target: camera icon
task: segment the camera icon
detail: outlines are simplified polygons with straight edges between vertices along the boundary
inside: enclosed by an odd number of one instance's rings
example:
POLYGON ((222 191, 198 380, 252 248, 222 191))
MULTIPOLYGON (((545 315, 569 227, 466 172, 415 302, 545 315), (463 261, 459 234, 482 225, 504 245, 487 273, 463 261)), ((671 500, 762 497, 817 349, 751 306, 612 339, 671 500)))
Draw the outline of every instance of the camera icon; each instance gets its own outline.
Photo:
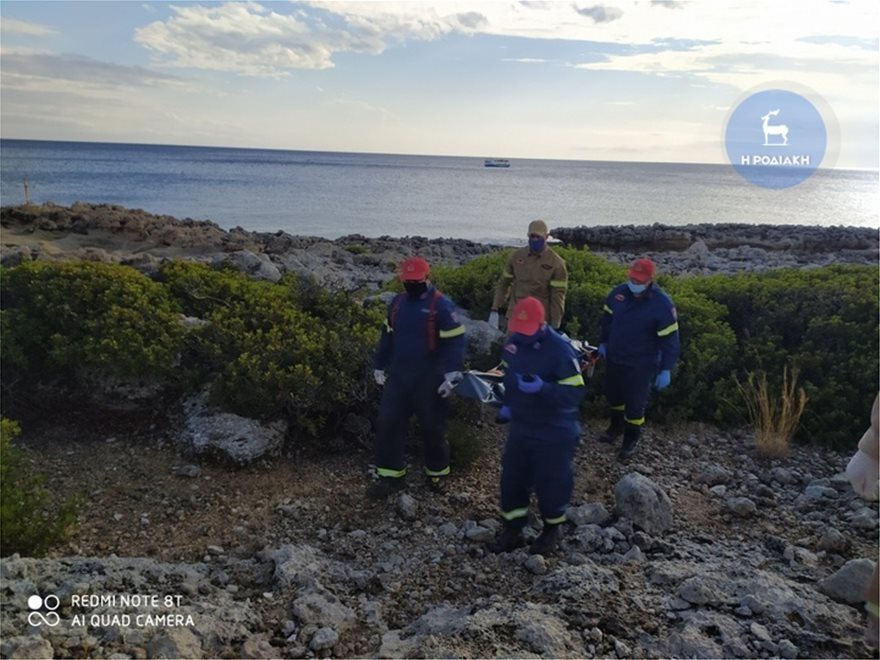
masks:
POLYGON ((60 622, 60 617, 56 611, 60 605, 60 600, 56 595, 52 594, 42 597, 35 593, 28 598, 27 604, 30 611, 27 618, 28 622, 31 626, 38 627, 44 624, 51 627, 57 626, 60 622), (44 607, 47 612, 45 615, 42 611, 44 607))

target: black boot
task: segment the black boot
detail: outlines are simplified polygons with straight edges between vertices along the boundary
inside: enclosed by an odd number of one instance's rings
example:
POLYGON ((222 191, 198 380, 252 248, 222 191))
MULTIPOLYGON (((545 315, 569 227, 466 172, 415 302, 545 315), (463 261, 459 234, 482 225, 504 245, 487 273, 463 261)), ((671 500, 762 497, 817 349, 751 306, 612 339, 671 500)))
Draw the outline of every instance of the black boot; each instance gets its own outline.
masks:
POLYGON ((386 498, 389 496, 402 490, 405 485, 405 481, 403 477, 390 478, 388 477, 381 477, 370 485, 366 492, 368 498, 377 500, 386 498))
POLYGON ((515 524, 509 523, 505 523, 503 529, 489 545, 488 548, 492 553, 503 553, 510 552, 525 545, 525 540, 522 534, 524 523, 518 522, 515 524))
POLYGON ((624 433, 624 437, 622 446, 618 455, 618 459, 623 460, 630 458, 635 453, 640 434, 641 427, 635 425, 627 424, 624 433))
POLYGON ((558 547, 561 535, 561 524, 550 524, 545 522, 544 526, 540 535, 531 545, 529 549, 529 554, 537 554, 545 556, 553 554, 558 547))
POLYGON ((598 438, 599 442, 610 444, 616 442, 616 441, 622 433, 624 429, 624 411, 612 410, 610 417, 610 423, 606 431, 598 438))

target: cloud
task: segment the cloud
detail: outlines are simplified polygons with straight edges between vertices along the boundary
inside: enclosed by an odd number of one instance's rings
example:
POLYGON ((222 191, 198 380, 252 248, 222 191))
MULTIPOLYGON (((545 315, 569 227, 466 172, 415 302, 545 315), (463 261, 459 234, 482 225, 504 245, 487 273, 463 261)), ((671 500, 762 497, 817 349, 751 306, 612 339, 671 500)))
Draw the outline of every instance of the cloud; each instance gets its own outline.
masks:
POLYGON ((57 54, 41 52, 13 51, 3 49, 3 63, 4 87, 24 86, 24 82, 30 79, 65 81, 81 84, 115 87, 124 86, 140 86, 179 85, 185 83, 181 78, 141 67, 120 65, 101 61, 85 56, 72 54, 57 54))
POLYGON ((651 0, 651 5, 668 9, 682 9, 686 6, 686 2, 683 0, 651 0))
POLYGON ((135 31, 135 41, 158 54, 167 65, 233 72, 243 75, 281 77, 296 69, 326 69, 334 66, 333 54, 347 52, 380 54, 392 44, 412 40, 432 40, 451 33, 470 33, 485 28, 489 22, 483 14, 470 10, 441 13, 437 11, 394 11, 394 6, 370 2, 365 9, 363 3, 331 2, 291 5, 294 13, 282 14, 255 2, 231 2, 220 5, 199 5, 171 6, 174 15, 166 20, 153 22, 135 31))
POLYGON ((4 17, 0 23, 0 29, 5 33, 40 37, 45 36, 51 36, 57 34, 56 30, 41 24, 4 17))
POLYGON ((580 8, 576 6, 574 8, 577 13, 590 18, 596 23, 608 23, 620 19, 623 15, 623 11, 618 8, 599 5, 580 8))
POLYGON ((550 61, 542 58, 502 58, 503 63, 504 62, 525 63, 529 64, 536 63, 546 63, 550 61))

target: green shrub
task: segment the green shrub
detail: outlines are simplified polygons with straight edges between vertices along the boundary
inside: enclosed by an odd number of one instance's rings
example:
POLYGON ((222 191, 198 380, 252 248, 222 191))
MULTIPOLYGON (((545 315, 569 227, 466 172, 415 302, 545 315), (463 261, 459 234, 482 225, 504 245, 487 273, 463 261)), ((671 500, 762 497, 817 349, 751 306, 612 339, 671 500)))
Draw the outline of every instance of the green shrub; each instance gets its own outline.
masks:
POLYGON ((50 548, 64 540, 76 517, 74 499, 56 503, 46 490, 42 476, 34 472, 29 463, 25 452, 13 444, 13 439, 19 435, 20 429, 16 422, 6 419, 0 419, 0 535, 0 555, 7 556, 16 553, 28 556, 41 556, 50 548))
POLYGON ((178 321, 178 311, 163 287, 130 267, 97 263, 64 263, 29 262, 2 272, 2 320, 1 325, 4 380, 23 378, 43 380, 69 376, 84 368, 96 368, 109 375, 125 378, 169 373, 180 348, 183 331, 178 321))
POLYGON ((466 470, 479 460, 486 452, 486 443, 485 434, 479 430, 478 423, 483 417, 483 411, 479 402, 460 399, 454 399, 451 403, 447 437, 450 445, 450 460, 453 467, 457 470, 466 470))
POLYGON ((809 270, 782 270, 728 277, 691 278, 690 287, 724 305, 728 311, 725 320, 734 331, 737 342, 736 374, 742 379, 750 372, 766 372, 771 391, 782 391, 785 368, 796 368, 808 399, 797 437, 839 448, 847 447, 863 432, 864 420, 877 389, 878 339, 878 284, 876 267, 841 265, 809 270))
POLYGON ((209 322, 193 333, 188 343, 186 366, 198 374, 198 381, 213 375, 212 398, 215 403, 241 415, 270 418, 286 414, 295 427, 314 436, 326 426, 342 419, 346 411, 363 405, 369 396, 365 380, 366 364, 378 338, 381 316, 379 310, 367 310, 344 294, 333 294, 288 275, 278 284, 253 280, 233 270, 214 270, 202 264, 176 262, 163 265, 160 277, 187 313, 209 322))

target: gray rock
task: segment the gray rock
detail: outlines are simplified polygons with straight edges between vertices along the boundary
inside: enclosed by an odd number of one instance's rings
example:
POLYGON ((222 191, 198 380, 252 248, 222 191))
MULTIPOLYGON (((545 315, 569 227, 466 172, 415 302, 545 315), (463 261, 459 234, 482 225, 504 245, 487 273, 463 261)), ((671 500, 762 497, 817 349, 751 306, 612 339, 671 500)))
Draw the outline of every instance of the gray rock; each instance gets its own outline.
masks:
POLYGON ((706 578, 699 576, 694 576, 684 581, 679 587, 677 592, 680 597, 690 603, 697 605, 713 605, 718 604, 721 600, 719 593, 714 584, 710 583, 706 578))
POLYGON ((267 659, 279 657, 279 650, 272 646, 266 635, 253 635, 244 641, 241 648, 240 657, 248 659, 267 659))
POLYGON ((695 479, 697 483, 704 483, 711 487, 716 485, 727 484, 730 480, 732 476, 728 470, 720 466, 712 464, 713 465, 704 466, 697 474, 695 479))
POLYGON ((5 658, 23 658, 46 659, 50 660, 55 657, 52 645, 48 640, 38 635, 25 635, 8 638, 4 638, 0 646, 0 654, 5 658))
POLYGON ((753 636, 760 641, 771 641, 772 639, 770 634, 766 627, 756 622, 750 623, 750 631, 753 636))
POLYGON ((789 639, 781 639, 777 645, 777 651, 782 658, 789 659, 796 659, 799 655, 799 650, 789 639))
POLYGON ((177 440, 184 450, 199 454, 211 455, 227 459, 239 465, 247 464, 268 454, 276 453, 282 445, 286 434, 288 425, 286 421, 278 421, 267 423, 211 408, 208 403, 208 388, 184 402, 184 427, 177 440))
POLYGON ((472 541, 484 543, 492 541, 495 536, 495 532, 490 528, 479 525, 468 528, 465 533, 465 538, 472 541))
POLYGON ((753 515, 757 510, 757 506, 754 501, 746 497, 735 497, 728 500, 727 505, 728 508, 731 512, 740 517, 747 517, 753 515))
POLYGON ((213 260, 212 265, 229 264, 244 273, 254 278, 274 282, 280 281, 282 275, 279 269, 271 260, 268 255, 262 253, 256 254, 247 250, 242 250, 231 253, 217 255, 213 260))
POLYGON ((147 650, 151 658, 166 658, 170 659, 181 658, 202 658, 202 646, 198 637, 186 627, 170 628, 162 629, 149 640, 147 650))
POLYGON ((566 516, 574 525, 578 526, 586 524, 591 524, 603 526, 610 520, 611 515, 601 503, 587 503, 577 507, 570 507, 566 512, 566 516))
POLYGON ((617 511, 620 515, 629 519, 637 526, 646 532, 655 536, 661 534, 673 524, 673 514, 672 503, 663 489, 650 479, 638 473, 633 472, 627 475, 616 484, 614 491, 617 511))
POLYGON ((872 575, 875 565, 873 561, 863 558, 848 561, 844 566, 818 584, 818 589, 831 598, 839 602, 854 604, 862 603, 864 599, 864 589, 872 575))
POLYGON ((791 469, 780 467, 775 467, 770 470, 770 478, 784 485, 791 485, 797 482, 797 479, 791 469))
POLYGON ((356 621, 356 615, 350 608, 341 603, 337 597, 327 592, 313 592, 302 595, 292 602, 292 611, 302 624, 314 624, 319 627, 331 628, 337 631, 343 631, 352 627, 356 621))
POLYGON ((398 512, 403 519, 410 521, 415 520, 418 514, 418 503, 412 496, 407 493, 401 493, 397 502, 397 508, 398 512))
POLYGON ((542 575, 546 574, 548 569, 546 560, 541 554, 535 554, 529 556, 524 565, 527 570, 533 574, 538 575, 542 575))
POLYGON ((309 648, 314 651, 320 651, 333 648, 339 643, 339 634, 331 628, 327 627, 322 627, 317 630, 313 636, 309 644, 309 648))
POLYGON ((194 478, 198 477, 201 473, 201 468, 196 465, 188 464, 181 466, 177 467, 174 472, 177 476, 181 476, 190 478, 194 478))
POLYGON ((837 492, 835 489, 820 485, 812 484, 805 488, 803 495, 809 500, 820 500, 824 498, 832 498, 837 496, 837 492))

